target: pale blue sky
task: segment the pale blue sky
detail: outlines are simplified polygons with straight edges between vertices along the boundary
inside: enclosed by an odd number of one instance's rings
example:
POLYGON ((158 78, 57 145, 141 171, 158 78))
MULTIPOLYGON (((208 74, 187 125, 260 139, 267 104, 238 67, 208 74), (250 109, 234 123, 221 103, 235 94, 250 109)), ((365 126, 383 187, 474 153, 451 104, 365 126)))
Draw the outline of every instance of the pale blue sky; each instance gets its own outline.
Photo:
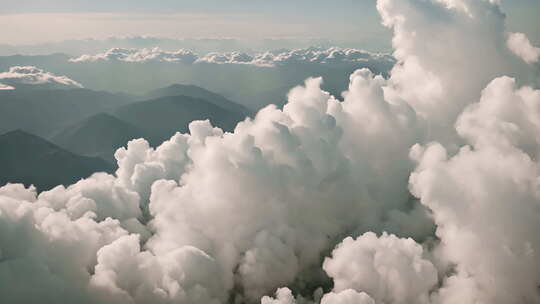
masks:
POLYGON ((19 0, 15 1, 8 1, 9 5, 1 10, 8 12, 15 13, 46 12, 124 12, 128 11, 163 12, 226 12, 283 13, 289 11, 304 12, 308 15, 325 15, 330 12, 347 12, 351 10, 374 9, 374 0, 336 0, 330 1, 314 0, 220 0, 106 0, 19 0))
MULTIPOLYGON (((103 38, 113 36, 145 35, 175 38, 218 38, 222 37, 247 39, 268 38, 310 38, 357 42, 381 40, 381 46, 388 42, 390 36, 388 31, 380 26, 374 0, 197 0, 7 0, 4 4, 0 9, 0 24, 5 30, 0 38, 0 43, 19 44, 38 43, 70 39, 103 38)), ((503 7, 508 16, 510 29, 527 33, 533 42, 540 42, 540 0, 503 0, 503 7)))

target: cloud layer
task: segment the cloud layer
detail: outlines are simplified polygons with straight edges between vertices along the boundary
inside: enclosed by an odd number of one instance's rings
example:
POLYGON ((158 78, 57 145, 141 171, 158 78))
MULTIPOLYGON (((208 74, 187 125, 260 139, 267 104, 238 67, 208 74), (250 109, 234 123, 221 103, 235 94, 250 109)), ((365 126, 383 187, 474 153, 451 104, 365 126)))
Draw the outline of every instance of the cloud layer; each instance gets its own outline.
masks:
MULTIPOLYGON (((177 134, 154 150, 144 139, 133 140, 115 153, 119 168, 114 176, 100 173, 66 188, 60 186, 42 194, 15 184, 0 188, 0 293, 12 303, 230 303, 290 304, 295 303, 436 303, 535 303, 540 301, 540 241, 536 235, 540 221, 539 165, 540 91, 534 88, 534 71, 509 49, 503 15, 495 1, 469 0, 379 0, 377 6, 384 25, 394 30, 394 56, 397 61, 389 80, 363 69, 351 74, 349 87, 340 100, 320 89, 322 78, 312 78, 290 92, 283 110, 268 105, 253 118, 239 123, 233 133, 225 133, 205 121, 191 122, 189 134, 177 134)), ((338 56, 324 51, 320 63, 338 56)))
POLYGON ((85 55, 69 60, 72 62, 85 62, 108 61, 139 62, 170 62, 190 64, 194 62, 198 59, 198 56, 190 51, 184 50, 179 50, 175 52, 169 52, 163 51, 158 48, 147 49, 145 48, 139 50, 135 49, 113 48, 106 51, 106 52, 94 55, 85 55))
POLYGON ((174 52, 164 51, 158 48, 148 49, 130 49, 114 48, 102 53, 94 55, 83 55, 77 58, 71 59, 71 62, 121 61, 124 62, 174 62, 187 64, 198 63, 225 64, 241 64, 261 66, 275 66, 293 64, 335 64, 361 62, 376 61, 383 61, 393 63, 394 59, 389 55, 377 53, 373 53, 356 49, 332 47, 327 49, 323 48, 310 48, 259 53, 252 55, 240 52, 235 52, 219 53, 215 52, 200 56, 188 50, 182 49, 174 52))
POLYGON ((17 88, 19 86, 42 86, 58 88, 82 88, 81 84, 65 76, 58 76, 49 72, 47 72, 34 66, 15 66, 10 68, 7 72, 0 73, 0 89, 4 89, 8 90, 17 88))

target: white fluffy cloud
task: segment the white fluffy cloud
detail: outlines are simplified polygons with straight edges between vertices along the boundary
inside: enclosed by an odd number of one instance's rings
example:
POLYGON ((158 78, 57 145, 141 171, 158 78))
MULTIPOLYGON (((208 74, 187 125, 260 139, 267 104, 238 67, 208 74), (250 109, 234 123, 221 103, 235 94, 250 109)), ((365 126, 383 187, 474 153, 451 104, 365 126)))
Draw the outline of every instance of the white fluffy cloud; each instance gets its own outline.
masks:
POLYGON ((94 55, 85 55, 69 60, 72 62, 85 62, 108 61, 139 62, 170 62, 190 64, 197 60, 198 56, 190 51, 181 49, 177 51, 173 52, 162 51, 162 50, 156 47, 151 49, 136 49, 114 48, 107 50, 106 52, 94 55))
POLYGON ((476 147, 498 147, 508 149, 515 147, 526 153, 533 159, 538 159, 540 144, 540 119, 539 115, 540 99, 540 91, 536 90, 529 86, 516 88, 516 80, 509 77, 500 77, 493 80, 483 91, 479 102, 468 106, 459 117, 456 126, 458 133, 476 147))
POLYGON ((412 168, 407 160, 408 147, 416 142, 414 115, 405 104, 389 104, 384 101, 382 86, 386 81, 364 69, 352 75, 350 89, 342 103, 320 89, 320 79, 309 79, 306 84, 291 91, 288 103, 283 111, 271 106, 259 112, 255 119, 240 123, 234 133, 225 133, 206 122, 192 122, 189 135, 177 134, 154 151, 144 140, 136 140, 116 153, 119 167, 115 177, 101 173, 65 189, 61 187, 42 193, 29 207, 29 212, 38 213, 42 205, 72 221, 84 215, 93 223, 101 223, 111 217, 121 231, 142 234, 145 246, 138 247, 138 239, 131 237, 108 242, 106 247, 87 253, 96 255, 94 261, 90 273, 78 279, 79 284, 90 284, 101 298, 122 302, 144 303, 159 299, 165 302, 189 303, 214 301, 223 302, 231 290, 244 289, 238 296, 253 301, 280 286, 300 280, 309 280, 313 268, 320 264, 323 252, 336 243, 345 230, 381 230, 388 209, 408 209, 409 197, 406 189, 408 173, 412 168), (387 136, 396 138, 389 150, 371 150, 367 148, 387 136), (171 274, 159 267, 189 271, 189 275, 180 273, 171 274), (145 212, 149 221, 145 228, 137 219, 144 218, 145 212), (393 162, 379 160, 381 154, 397 160, 393 162), (180 280, 186 276, 195 276, 194 282, 180 280), (401 151, 399 158, 395 158, 394 151, 401 151), (358 214, 370 214, 360 220, 358 214), (177 261, 175 267, 169 259, 177 261), (394 190, 384 191, 387 186, 394 190))
POLYGON ((378 302, 383 303, 429 303, 429 291, 437 284, 437 271, 431 262, 423 258, 423 248, 412 239, 400 239, 393 235, 383 234, 379 239, 374 233, 368 232, 354 240, 349 236, 333 250, 332 257, 325 260, 323 268, 334 281, 334 291, 341 292, 351 289, 366 292, 378 302))
MULTIPOLYGON (((539 159, 540 145, 540 92, 527 84, 534 72, 507 49, 504 16, 494 1, 472 0, 378 0, 378 8, 385 25, 393 28, 396 65, 389 80, 363 69, 351 74, 349 88, 339 100, 320 89, 321 78, 308 79, 304 85, 292 89, 283 110, 268 105, 253 118, 239 123, 233 133, 225 133, 205 121, 191 122, 189 134, 177 134, 154 150, 144 139, 135 140, 116 152, 119 168, 115 175, 98 174, 69 187, 36 194, 34 189, 11 184, 0 189, 0 293, 13 303, 68 302, 97 303, 261 303, 265 304, 416 303, 448 304, 453 303, 535 303, 540 301, 540 243, 536 235, 540 222, 539 159)), ((283 62, 309 59, 320 63, 342 56, 322 51, 322 55, 284 55, 283 62)), ((248 62, 254 59, 237 55, 233 61, 248 62)))
POLYGON ((367 294, 362 292, 360 293, 356 291, 351 289, 347 289, 337 293, 332 292, 325 294, 321 300, 320 304, 375 304, 376 302, 367 294))
POLYGON ((290 289, 286 288, 281 288, 277 290, 275 294, 275 298, 270 297, 268 296, 264 296, 261 300, 261 304, 295 304, 296 300, 293 295, 290 289))
POLYGON ((97 263, 95 267, 95 274, 91 277, 90 285, 103 292, 102 301, 109 303, 129 303, 133 301, 139 303, 182 303, 205 304, 222 303, 226 298, 226 291, 223 287, 219 273, 219 266, 214 259, 199 249, 191 246, 184 246, 157 257, 146 251, 141 252, 139 236, 134 235, 120 237, 114 242, 101 248, 97 253, 97 263))
POLYGON ((505 77, 493 80, 485 90, 479 103, 469 106, 460 117, 456 129, 472 146, 463 146, 456 155, 449 156, 445 148, 439 144, 432 144, 425 147, 415 146, 411 154, 420 164, 411 178, 412 190, 433 213, 437 227, 437 235, 442 241, 437 253, 441 259, 454 266, 457 273, 445 280, 445 284, 438 294, 440 303, 452 303, 463 294, 481 303, 532 303, 540 301, 538 289, 540 278, 540 266, 539 261, 540 243, 535 233, 540 222, 540 194, 538 186, 540 168, 538 164, 539 148, 538 139, 540 115, 538 108, 540 104, 540 91, 527 87, 516 89, 513 79, 505 77))
POLYGON ((380 61, 393 63, 394 59, 389 55, 377 53, 373 53, 356 49, 332 47, 327 49, 321 48, 310 48, 280 51, 268 52, 251 55, 236 52, 226 53, 210 53, 200 58, 197 62, 202 62, 220 64, 244 64, 260 66, 275 66, 295 64, 337 64, 361 62, 369 62, 380 61))
POLYGON ((529 40, 525 34, 521 33, 510 33, 507 42, 509 49, 524 60, 525 62, 530 63, 534 63, 538 61, 540 57, 540 48, 534 47, 529 40))
POLYGON ((82 88, 81 84, 65 76, 58 76, 33 66, 15 66, 10 68, 7 72, 0 73, 0 81, 5 84, 0 84, 0 90, 3 89, 9 90, 15 88, 19 85, 38 85, 51 87, 68 88, 82 88))
POLYGON ((246 53, 237 52, 219 53, 215 52, 200 56, 190 51, 182 49, 174 52, 163 51, 158 48, 148 49, 130 49, 114 48, 100 54, 92 55, 85 55, 69 60, 73 62, 119 61, 126 62, 165 62, 191 64, 196 63, 221 64, 239 64, 261 66, 275 66, 291 64, 335 64, 367 62, 373 62, 378 61, 388 63, 393 63, 394 59, 389 55, 377 53, 373 53, 356 49, 346 49, 334 47, 329 49, 319 48, 310 48, 259 53, 251 55, 246 53))
POLYGON ((88 270, 96 265, 96 253, 103 246, 129 233, 121 227, 120 221, 109 218, 99 221, 92 210, 96 203, 93 199, 83 196, 78 197, 62 202, 49 201, 46 193, 36 197, 35 189, 24 189, 19 185, 8 185, 2 188, 0 199, 0 284, 0 292, 4 300, 13 303, 66 302, 88 302, 92 294, 88 290, 88 281, 91 275, 88 270), (82 214, 68 214, 69 204, 80 211, 87 210, 82 214))
POLYGON ((223 134, 206 123, 199 122, 190 124, 191 135, 185 148, 190 161, 179 181, 158 181, 153 184, 149 208, 155 233, 146 245, 154 252, 161 254, 179 246, 196 246, 216 258, 222 268, 222 276, 228 289, 238 284, 244 288, 245 296, 253 300, 283 284, 292 283, 300 272, 306 271, 320 262, 320 254, 346 229, 377 229, 382 225, 385 210, 404 206, 409 202, 406 187, 409 168, 401 162, 408 163, 405 159, 395 162, 380 162, 376 158, 391 151, 367 151, 366 147, 388 134, 395 134, 399 128, 403 133, 392 146, 392 151, 402 150, 405 156, 411 143, 415 142, 413 132, 407 138, 406 129, 414 129, 407 107, 386 104, 382 98, 381 77, 375 78, 365 69, 352 76, 350 92, 342 103, 320 90, 320 79, 307 80, 306 87, 299 87, 291 91, 289 101, 283 111, 271 106, 259 112, 255 119, 240 123, 233 134, 223 134), (355 215, 369 213, 371 217, 360 220, 355 215), (394 191, 382 191, 385 184, 390 184, 394 191), (393 171, 391 179, 384 174, 393 171))
POLYGON ((393 54, 399 62, 392 70, 391 77, 393 83, 392 90, 397 97, 406 100, 418 114, 427 120, 427 128, 432 138, 447 143, 456 141, 456 135, 453 131, 453 124, 465 106, 477 101, 483 88, 493 79, 502 75, 520 77, 522 81, 529 81, 534 73, 524 64, 520 65, 506 45, 507 36, 505 26, 505 17, 498 6, 486 0, 439 0, 421 1, 407 0, 403 1, 381 0, 376 3, 384 24, 394 30, 393 44, 395 49, 393 54))

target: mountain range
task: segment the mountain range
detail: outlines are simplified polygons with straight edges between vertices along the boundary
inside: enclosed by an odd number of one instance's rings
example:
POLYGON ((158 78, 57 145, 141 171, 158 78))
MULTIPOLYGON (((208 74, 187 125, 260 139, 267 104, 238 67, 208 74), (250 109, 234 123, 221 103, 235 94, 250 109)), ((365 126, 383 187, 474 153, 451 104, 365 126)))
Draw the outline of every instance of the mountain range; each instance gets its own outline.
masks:
POLYGON ((238 122, 244 119, 247 116, 242 112, 238 112, 230 110, 203 99, 180 95, 178 96, 170 96, 133 103, 120 107, 113 111, 113 115, 118 118, 143 130, 146 134, 149 141, 152 145, 156 145, 171 137, 175 132, 179 131, 184 133, 188 131, 188 124, 194 120, 210 120, 214 126, 220 127, 225 131, 232 131, 238 122))
POLYGON ((97 171, 113 172, 116 165, 113 153, 119 148, 126 145, 128 141, 137 138, 145 138, 154 146, 168 139, 176 132, 188 132, 188 124, 194 120, 210 120, 213 125, 221 128, 225 131, 232 131, 238 122, 252 114, 248 109, 220 95, 196 86, 177 84, 136 96, 83 89, 57 89, 29 88, 0 91, 0 135, 0 184, 19 182, 27 185, 34 184, 40 191, 58 184, 70 184, 97 171))
POLYGON ((133 97, 123 94, 114 94, 106 92, 89 90, 90 89, 18 89, 14 90, 0 90, 0 133, 4 133, 12 130, 20 129, 44 137, 50 137, 53 133, 61 130, 71 124, 97 113, 110 110, 119 106, 124 105, 133 101, 133 97))
POLYGON ((16 130, 0 135, 0 186, 9 183, 24 183, 26 186, 33 185, 40 191, 49 189, 57 185, 69 185, 74 183, 81 179, 89 176, 96 172, 113 172, 114 168, 111 164, 99 158, 82 156, 73 153, 63 149, 39 137, 20 130, 16 130))

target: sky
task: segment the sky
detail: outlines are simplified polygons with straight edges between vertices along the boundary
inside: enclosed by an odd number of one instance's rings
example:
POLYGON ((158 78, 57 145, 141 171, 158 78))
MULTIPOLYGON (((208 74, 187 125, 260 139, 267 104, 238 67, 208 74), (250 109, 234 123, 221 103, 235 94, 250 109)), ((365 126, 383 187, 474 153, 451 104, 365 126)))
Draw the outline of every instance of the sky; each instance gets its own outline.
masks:
POLYGON ((0 38, 0 43, 15 44, 29 44, 70 39, 103 38, 114 36, 137 36, 142 35, 172 38, 238 38, 242 39, 275 38, 351 40, 379 39, 381 37, 390 38, 389 31, 380 26, 379 19, 375 9, 374 1, 362 1, 342 0, 335 2, 302 0, 298 1, 218 1, 214 0, 198 1, 191 0, 173 1, 122 1, 62 1, 24 0, 11 3, 0 11, 0 27, 7 29, 0 38))
MULTIPOLYGON (((242 0, 221 1, 215 0, 164 0, 160 1, 122 0, 111 1, 105 0, 86 1, 80 0, 22 0, 9 2, 0 9, 0 28, 5 29, 0 37, 0 43, 14 45, 43 43, 77 39, 104 39, 110 37, 137 36, 150 36, 172 38, 222 38, 253 39, 267 38, 294 39, 323 39, 356 44, 360 47, 364 44, 381 48, 390 48, 390 32, 380 25, 380 20, 375 7, 375 0, 346 0, 326 1, 318 0, 274 1, 254 0, 250 1, 242 0)), ((509 29, 527 33, 533 42, 540 42, 540 30, 536 21, 540 6, 540 1, 532 0, 503 1, 502 6, 509 15, 509 29)))

